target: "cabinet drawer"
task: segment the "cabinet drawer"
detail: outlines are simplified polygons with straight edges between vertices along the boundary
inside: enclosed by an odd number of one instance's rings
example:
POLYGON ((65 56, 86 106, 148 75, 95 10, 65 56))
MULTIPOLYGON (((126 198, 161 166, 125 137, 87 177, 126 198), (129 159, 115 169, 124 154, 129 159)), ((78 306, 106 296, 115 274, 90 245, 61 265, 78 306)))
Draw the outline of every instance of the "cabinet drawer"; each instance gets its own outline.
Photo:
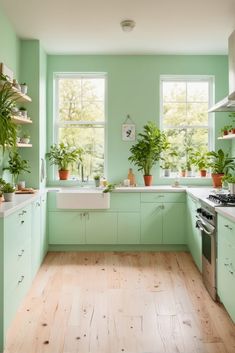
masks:
POLYGON ((183 202, 181 203, 185 202, 185 193, 159 193, 155 192, 157 193, 142 193, 141 196, 141 202, 146 202, 144 203, 151 202, 159 203, 172 202, 178 202, 176 203, 183 202))
POLYGON ((218 230, 221 235, 222 236, 235 247, 235 223, 227 219, 222 217, 219 214, 218 221, 218 230))
POLYGON ((111 196, 111 205, 110 210, 115 211, 119 211, 138 212, 140 209, 140 193, 112 193, 111 196))

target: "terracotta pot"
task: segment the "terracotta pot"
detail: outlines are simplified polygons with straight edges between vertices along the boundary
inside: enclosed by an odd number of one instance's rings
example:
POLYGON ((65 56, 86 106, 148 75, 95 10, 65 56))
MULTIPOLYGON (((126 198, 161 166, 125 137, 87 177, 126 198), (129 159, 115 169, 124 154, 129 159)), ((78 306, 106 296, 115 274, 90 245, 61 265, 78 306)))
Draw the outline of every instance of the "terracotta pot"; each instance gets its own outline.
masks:
POLYGON ((235 134, 235 128, 232 128, 230 131, 231 134, 235 134))
POLYGON ((206 177, 207 173, 207 171, 205 170, 200 170, 200 176, 202 177, 206 177))
POLYGON ((213 174, 211 175, 212 177, 213 187, 216 188, 221 188, 222 186, 222 176, 223 178, 224 174, 213 174))
POLYGON ((223 133, 223 135, 228 135, 228 130, 225 130, 223 133))
POLYGON ((186 171, 183 171, 182 169, 181 173, 181 177, 186 177, 186 171))
POLYGON ((151 186, 152 185, 153 177, 152 175, 144 175, 144 178, 145 186, 151 186))
POLYGON ((60 170, 58 171, 59 173, 59 179, 62 180, 67 180, 69 176, 69 170, 60 170))

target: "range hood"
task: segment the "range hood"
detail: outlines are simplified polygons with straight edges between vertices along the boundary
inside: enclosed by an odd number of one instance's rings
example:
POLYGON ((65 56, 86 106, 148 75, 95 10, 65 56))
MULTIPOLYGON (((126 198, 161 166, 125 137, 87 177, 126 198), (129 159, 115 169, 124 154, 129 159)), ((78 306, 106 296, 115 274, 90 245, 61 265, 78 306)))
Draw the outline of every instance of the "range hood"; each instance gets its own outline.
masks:
POLYGON ((233 31, 228 40, 228 46, 229 66, 229 95, 225 98, 217 103, 212 107, 209 110, 209 112, 235 112, 235 31, 233 31))

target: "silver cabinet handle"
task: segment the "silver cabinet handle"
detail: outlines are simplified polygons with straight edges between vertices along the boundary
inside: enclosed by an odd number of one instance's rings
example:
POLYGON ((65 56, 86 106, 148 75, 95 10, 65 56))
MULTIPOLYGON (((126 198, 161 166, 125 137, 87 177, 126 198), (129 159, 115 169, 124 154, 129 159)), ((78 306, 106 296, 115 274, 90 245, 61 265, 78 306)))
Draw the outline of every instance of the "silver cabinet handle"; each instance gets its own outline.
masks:
POLYGON ((20 254, 18 254, 18 257, 22 257, 22 256, 24 253, 24 249, 22 249, 20 254))
POLYGON ((22 275, 20 280, 18 280, 18 284, 21 284, 23 282, 24 278, 24 276, 22 275))
POLYGON ((37 202, 36 205, 38 207, 42 206, 41 205, 40 202, 37 202))
POLYGON ((225 224, 224 227, 230 230, 232 230, 234 229, 227 224, 225 224))

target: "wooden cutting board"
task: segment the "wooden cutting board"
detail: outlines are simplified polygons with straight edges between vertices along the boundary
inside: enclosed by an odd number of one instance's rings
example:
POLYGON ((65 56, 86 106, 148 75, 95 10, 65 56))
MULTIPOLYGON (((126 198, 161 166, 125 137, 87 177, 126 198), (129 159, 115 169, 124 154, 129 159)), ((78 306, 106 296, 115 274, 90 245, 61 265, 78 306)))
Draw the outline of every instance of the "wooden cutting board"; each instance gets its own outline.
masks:
POLYGON ((36 193, 37 190, 31 189, 27 189, 29 190, 19 190, 15 191, 15 194, 32 194, 36 193))

